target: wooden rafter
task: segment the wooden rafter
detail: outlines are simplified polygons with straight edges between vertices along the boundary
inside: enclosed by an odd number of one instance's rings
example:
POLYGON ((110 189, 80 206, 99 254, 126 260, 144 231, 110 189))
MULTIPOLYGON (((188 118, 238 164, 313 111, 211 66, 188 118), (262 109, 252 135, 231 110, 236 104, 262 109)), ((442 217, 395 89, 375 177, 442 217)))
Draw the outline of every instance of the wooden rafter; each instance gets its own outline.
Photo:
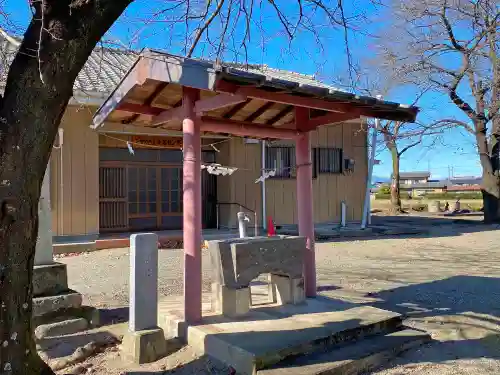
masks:
MULTIPOLYGON (((169 82, 161 82, 155 89, 151 95, 144 101, 143 105, 147 106, 151 106, 154 101, 169 84, 169 82)), ((122 121, 123 124, 129 124, 134 122, 139 118, 140 114, 137 114, 137 113, 122 121)))
POLYGON ((285 107, 278 113, 266 122, 266 125, 273 125, 290 113, 293 109, 294 107, 291 105, 289 105, 285 107))
POLYGON ((249 103, 250 103, 251 99, 248 99, 238 104, 233 107, 227 112, 223 115, 223 118, 227 119, 231 119, 234 116, 249 103))
POLYGON ((265 112, 271 108, 274 104, 273 102, 267 102, 254 112, 245 118, 245 121, 249 122, 253 122, 255 120, 265 112))

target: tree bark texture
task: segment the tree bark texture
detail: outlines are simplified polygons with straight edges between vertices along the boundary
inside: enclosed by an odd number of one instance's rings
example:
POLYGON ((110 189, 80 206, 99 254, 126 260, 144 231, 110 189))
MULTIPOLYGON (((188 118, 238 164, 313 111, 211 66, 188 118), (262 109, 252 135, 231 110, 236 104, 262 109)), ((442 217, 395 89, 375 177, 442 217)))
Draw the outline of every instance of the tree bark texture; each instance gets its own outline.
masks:
POLYGON ((392 172, 391 185, 390 189, 391 195, 391 212, 396 213, 400 213, 403 211, 402 209, 400 193, 400 156, 395 146, 391 146, 389 149, 391 154, 393 171, 392 172))
POLYGON ((46 0, 31 3, 35 13, 9 71, 4 95, 0 102, 0 350, 0 373, 11 374, 53 374, 52 370, 39 358, 36 351, 31 323, 32 307, 32 273, 38 226, 38 203, 43 178, 61 118, 72 95, 75 78, 99 40, 132 0, 46 0), (40 34, 43 19, 44 31, 40 34))
POLYGON ((482 169, 482 191, 483 199, 484 223, 496 223, 500 222, 500 181, 498 157, 498 142, 495 137, 495 132, 492 136, 492 140, 488 141, 488 137, 486 133, 486 122, 477 119, 474 124, 476 130, 476 142, 482 169))

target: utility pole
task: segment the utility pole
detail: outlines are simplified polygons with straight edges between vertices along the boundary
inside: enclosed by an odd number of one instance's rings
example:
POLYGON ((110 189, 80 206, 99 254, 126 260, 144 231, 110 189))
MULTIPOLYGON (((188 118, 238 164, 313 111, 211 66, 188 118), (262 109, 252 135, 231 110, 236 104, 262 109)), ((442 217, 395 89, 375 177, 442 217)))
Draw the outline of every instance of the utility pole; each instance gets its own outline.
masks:
MULTIPOLYGON (((380 119, 375 117, 375 126, 372 130, 371 148, 368 163, 368 173, 366 185, 366 189, 363 207, 363 212, 361 224, 361 229, 365 229, 371 220, 370 205, 370 195, 371 185, 373 174, 373 169, 375 157, 376 149, 377 133, 380 127, 380 119)), ((382 95, 377 95, 377 100, 382 100, 382 95)), ((367 137, 369 140, 369 126, 367 132, 367 137)))

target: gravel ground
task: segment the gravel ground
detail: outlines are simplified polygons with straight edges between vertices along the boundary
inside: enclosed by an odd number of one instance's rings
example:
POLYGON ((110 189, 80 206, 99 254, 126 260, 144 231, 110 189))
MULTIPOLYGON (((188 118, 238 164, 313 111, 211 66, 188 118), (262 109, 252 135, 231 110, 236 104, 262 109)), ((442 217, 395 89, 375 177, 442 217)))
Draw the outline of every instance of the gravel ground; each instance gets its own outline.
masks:
MULTIPOLYGON (((431 225, 431 234, 424 237, 402 237, 390 239, 383 238, 337 242, 317 243, 316 250, 318 285, 324 294, 356 303, 369 303, 379 307, 403 313, 408 316, 408 325, 427 330, 436 341, 430 344, 406 353, 375 373, 382 375, 417 374, 500 374, 500 229, 477 225, 448 225, 440 227, 431 225)), ((128 249, 117 249, 59 259, 68 265, 70 286, 85 296, 85 303, 101 307, 117 307, 126 305, 128 300, 128 249)), ((166 296, 182 295, 182 252, 178 250, 162 250, 159 254, 159 273, 160 293, 166 296)), ((193 361, 191 365, 176 374, 205 374, 226 372, 221 369, 215 370, 205 361, 193 361)), ((203 251, 203 278, 205 291, 209 290, 209 262, 207 253, 203 251)), ((110 366, 97 366, 107 357, 102 355, 96 358, 96 369, 110 366)), ((154 368, 161 373, 172 366, 154 368)), ((185 353, 184 363, 193 353, 185 353)))

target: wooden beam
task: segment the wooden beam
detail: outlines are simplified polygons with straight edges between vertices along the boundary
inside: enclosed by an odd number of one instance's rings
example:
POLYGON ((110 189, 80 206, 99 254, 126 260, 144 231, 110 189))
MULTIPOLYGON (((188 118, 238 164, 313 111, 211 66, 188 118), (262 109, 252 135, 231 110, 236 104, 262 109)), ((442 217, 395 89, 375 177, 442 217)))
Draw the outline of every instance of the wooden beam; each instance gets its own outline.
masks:
POLYGON ((165 109, 156 107, 152 107, 147 105, 137 104, 125 102, 121 102, 116 108, 116 110, 120 110, 138 114, 148 115, 152 116, 156 116, 165 111, 165 109))
MULTIPOLYGON (((94 115, 92 128, 95 129, 102 125, 107 118, 113 111, 117 109, 118 103, 122 102, 126 96, 135 86, 143 83, 143 77, 141 73, 144 65, 144 61, 141 57, 135 63, 128 74, 126 75, 113 93, 97 111, 94 115)), ((137 113, 132 111, 130 112, 137 113)))
POLYGON ((205 99, 200 100, 195 103, 195 112, 200 115, 205 112, 215 110, 233 105, 239 104, 246 101, 247 99, 246 97, 238 94, 234 95, 223 94, 219 94, 219 95, 205 99))
POLYGON ((281 129, 254 124, 241 121, 225 120, 205 116, 201 118, 201 130, 209 132, 229 134, 245 137, 254 137, 266 139, 268 138, 279 139, 296 139, 304 134, 299 131, 288 129, 281 129))
POLYGON ((360 115, 370 117, 393 120, 412 121, 410 113, 404 113, 402 108, 398 113, 396 110, 367 108, 363 108, 362 105, 357 105, 353 103, 336 101, 331 101, 316 97, 309 97, 294 95, 288 93, 267 91, 259 88, 247 86, 241 86, 225 81, 221 81, 217 83, 216 90, 220 92, 232 93, 244 95, 250 98, 263 100, 295 106, 334 112, 350 113, 356 110, 360 110, 360 115))
POLYGON ((294 107, 294 120, 295 128, 298 130, 305 131, 309 131, 310 129, 309 123, 310 119, 310 110, 309 108, 301 107, 294 107))
POLYGON ((267 102, 258 109, 253 113, 251 114, 246 118, 245 117, 245 121, 249 122, 253 122, 255 120, 265 112, 271 108, 275 103, 271 102, 267 102))
MULTIPOLYGON (((153 102, 169 84, 169 82, 160 82, 153 92, 143 103, 143 105, 150 106, 151 106, 153 102)), ((127 124, 129 124, 137 120, 140 115, 136 113, 128 118, 128 119, 122 121, 122 123, 127 124)))
POLYGON ((222 116, 226 119, 230 119, 235 115, 248 104, 251 100, 252 99, 246 99, 245 102, 240 103, 236 105, 226 113, 222 116))
POLYGON ((174 120, 183 120, 186 116, 187 113, 183 105, 178 107, 169 109, 162 112, 158 115, 154 117, 152 121, 150 126, 155 127, 157 127, 174 120))
POLYGON ((352 111, 354 112, 347 113, 331 112, 325 115, 320 116, 310 119, 307 126, 308 129, 312 130, 320 126, 322 126, 350 120, 355 119, 360 117, 359 111, 352 111))
POLYGON ((280 111, 280 112, 266 122, 266 124, 271 125, 273 125, 290 113, 293 109, 294 107, 290 105, 285 107, 280 111))

